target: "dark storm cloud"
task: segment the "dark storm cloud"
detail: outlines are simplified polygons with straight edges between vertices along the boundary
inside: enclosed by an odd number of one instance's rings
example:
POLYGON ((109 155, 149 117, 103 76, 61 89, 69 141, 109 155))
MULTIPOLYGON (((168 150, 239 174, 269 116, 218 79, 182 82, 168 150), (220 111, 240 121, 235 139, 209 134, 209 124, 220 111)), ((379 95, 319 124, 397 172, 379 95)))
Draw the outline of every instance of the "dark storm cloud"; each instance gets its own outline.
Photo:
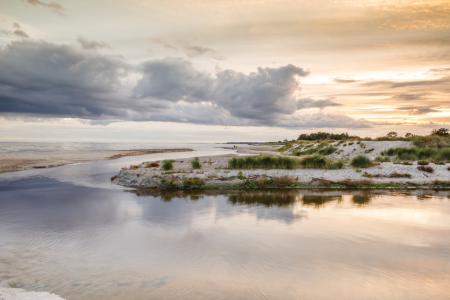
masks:
POLYGON ((81 46, 83 49, 90 50, 95 50, 103 48, 113 49, 112 48, 107 42, 103 41, 97 42, 98 41, 88 40, 80 35, 77 39, 77 41, 81 46))
POLYGON ((47 8, 48 9, 52 12, 60 15, 64 15, 65 10, 63 6, 61 4, 54 2, 46 3, 39 0, 26 0, 27 2, 28 3, 34 6, 43 7, 47 8))
POLYGON ((0 69, 9 71, 0 73, 0 112, 4 115, 26 115, 42 117, 75 117, 91 120, 96 124, 122 120, 187 122, 191 123, 244 126, 321 127, 348 127, 359 128, 370 127, 372 123, 362 120, 356 120, 346 116, 322 113, 299 116, 294 114, 301 109, 310 108, 322 108, 341 105, 330 100, 303 99, 297 97, 299 90, 299 78, 307 76, 309 72, 292 64, 277 68, 258 68, 256 72, 246 74, 232 70, 217 70, 214 75, 196 69, 190 61, 180 58, 170 58, 147 61, 135 68, 118 56, 91 51, 99 45, 90 43, 79 48, 75 46, 63 45, 27 39, 13 42, 0 49, 0 69), (131 73, 143 76, 134 84, 125 84, 131 73))
POLYGON ((120 80, 127 73, 129 66, 121 59, 115 56, 103 56, 93 51, 84 51, 72 46, 54 44, 41 41, 24 40, 10 43, 5 47, 0 49, 0 69, 9 71, 0 73, 0 99, 2 112, 31 113, 46 115, 81 116, 118 115, 117 110, 110 99, 110 93, 118 91, 121 86, 120 80))

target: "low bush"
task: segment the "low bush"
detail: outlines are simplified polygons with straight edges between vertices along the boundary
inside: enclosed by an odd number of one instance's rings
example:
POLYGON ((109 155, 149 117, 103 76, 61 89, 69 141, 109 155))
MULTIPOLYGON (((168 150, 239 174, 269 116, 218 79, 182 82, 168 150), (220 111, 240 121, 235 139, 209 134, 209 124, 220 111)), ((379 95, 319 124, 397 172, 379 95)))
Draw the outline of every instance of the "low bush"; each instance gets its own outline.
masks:
POLYGON ((370 153, 375 149, 373 148, 371 149, 365 150, 365 153, 370 153))
POLYGON ((290 186, 294 185, 296 181, 295 181, 294 177, 286 175, 279 177, 273 177, 274 185, 279 187, 283 187, 290 186))
POLYGON ((204 180, 203 180, 199 178, 193 177, 195 178, 185 178, 183 181, 183 186, 186 188, 196 188, 204 186, 205 184, 204 180))
POLYGON ((154 162, 147 162, 145 167, 147 168, 158 167, 160 166, 158 163, 154 162))
POLYGON ((164 160, 162 163, 162 168, 167 171, 170 170, 174 169, 173 168, 173 161, 171 160, 164 160))
POLYGON ((358 168, 366 168, 371 167, 375 164, 366 156, 362 155, 357 155, 359 156, 354 157, 351 162, 351 166, 358 168))
POLYGON ((412 175, 408 173, 400 173, 394 172, 389 175, 390 178, 412 178, 412 175))
POLYGON ((427 165, 430 163, 428 161, 424 160, 419 160, 417 164, 420 165, 427 165))
POLYGON ((418 170, 430 173, 434 173, 434 169, 432 167, 428 166, 418 166, 417 168, 418 170))
POLYGON ((192 161, 191 159, 191 164, 193 169, 201 169, 202 166, 200 162, 198 157, 195 157, 192 161))
POLYGON ((431 161, 436 165, 445 165, 445 162, 441 161, 439 161, 433 160, 435 161, 431 161))
POLYGON ((140 167, 137 165, 130 165, 129 169, 132 170, 136 170, 140 167))

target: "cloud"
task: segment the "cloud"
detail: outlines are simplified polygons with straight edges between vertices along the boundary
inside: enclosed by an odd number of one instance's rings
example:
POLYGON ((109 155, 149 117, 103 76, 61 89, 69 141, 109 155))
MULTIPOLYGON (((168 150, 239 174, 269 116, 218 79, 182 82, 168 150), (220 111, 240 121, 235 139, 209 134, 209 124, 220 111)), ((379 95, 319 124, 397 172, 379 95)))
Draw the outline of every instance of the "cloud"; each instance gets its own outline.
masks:
POLYGON ((12 35, 11 34, 24 39, 26 38, 30 38, 28 34, 24 31, 21 28, 20 24, 16 22, 13 22, 13 30, 2 30, 2 32, 8 35, 12 35))
POLYGON ((158 44, 163 46, 167 49, 178 50, 178 47, 167 42, 162 39, 158 38, 152 38, 150 39, 153 43, 158 44))
POLYGON ((0 72, 0 111, 6 113, 23 113, 49 115, 91 117, 98 117, 105 114, 110 116, 121 115, 118 108, 119 102, 114 100, 114 93, 119 93, 122 86, 121 79, 128 73, 129 65, 119 57, 111 55, 101 55, 96 52, 81 50, 72 46, 54 44, 42 41, 24 40, 10 43, 5 47, 0 49, 0 68, 9 72, 0 72))
POLYGON ((194 45, 187 44, 182 46, 188 56, 191 57, 204 56, 208 56, 217 60, 223 60, 227 59, 225 57, 221 55, 215 50, 211 48, 194 45))
POLYGON ((90 50, 96 50, 100 48, 105 48, 112 49, 112 48, 107 42, 103 41, 98 42, 92 40, 90 41, 85 38, 81 36, 80 35, 77 39, 77 41, 81 46, 83 49, 90 50))
POLYGON ((413 101, 420 100, 424 100, 428 98, 429 93, 400 93, 402 94, 398 94, 391 97, 391 99, 396 100, 413 101))
POLYGON ((354 83, 360 81, 358 80, 351 79, 341 78, 333 78, 333 82, 334 81, 337 83, 354 83))
POLYGON ((167 49, 169 49, 177 51, 181 51, 185 52, 188 57, 191 58, 203 56, 209 57, 218 60, 223 60, 227 59, 219 53, 219 52, 211 48, 193 44, 185 40, 178 41, 174 43, 167 42, 166 40, 159 38, 150 39, 153 43, 161 45, 167 49))
POLYGON ((28 34, 22 30, 18 29, 15 30, 11 33, 19 37, 24 38, 29 38, 28 34))
POLYGON ((64 15, 65 10, 63 6, 61 4, 54 2, 46 3, 39 0, 26 0, 27 2, 28 3, 34 6, 39 6, 47 8, 52 12, 60 15, 64 15))
POLYGON ((277 126, 290 128, 301 127, 365 128, 371 126, 370 122, 336 114, 327 114, 322 112, 315 114, 301 114, 301 109, 312 108, 322 109, 329 106, 339 106, 332 99, 318 100, 298 97, 300 86, 299 79, 308 75, 309 71, 290 64, 276 68, 257 68, 256 72, 246 74, 229 69, 223 70, 218 69, 212 74, 196 69, 191 62, 182 58, 169 58, 146 61, 138 66, 132 66, 119 56, 91 51, 92 47, 57 44, 27 39, 13 42, 0 49, 0 68, 9 72, 0 72, 0 114, 5 115, 13 115, 47 117, 74 117, 90 120, 91 124, 106 124, 120 120, 184 122, 199 124, 205 124, 239 126, 277 126), (141 74, 141 78, 136 81, 129 81, 130 74, 141 74))
POLYGON ((436 110, 429 106, 404 106, 402 107, 397 107, 398 110, 404 111, 408 111, 408 114, 411 115, 423 115, 434 112, 438 112, 440 111, 436 110))
POLYGON ((304 98, 306 99, 300 99, 297 106, 298 109, 314 108, 318 108, 323 109, 326 107, 338 106, 342 106, 342 104, 334 102, 332 102, 332 99, 320 100, 316 100, 310 99, 304 98))

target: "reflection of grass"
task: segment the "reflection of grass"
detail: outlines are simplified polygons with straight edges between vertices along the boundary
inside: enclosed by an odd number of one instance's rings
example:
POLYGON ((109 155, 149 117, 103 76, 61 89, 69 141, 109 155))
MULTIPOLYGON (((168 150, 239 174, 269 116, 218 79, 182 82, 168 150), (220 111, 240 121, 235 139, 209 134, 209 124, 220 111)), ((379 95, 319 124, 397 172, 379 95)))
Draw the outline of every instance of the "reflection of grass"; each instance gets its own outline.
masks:
POLYGON ((277 207, 283 207, 292 205, 295 201, 295 193, 282 192, 272 191, 265 191, 261 192, 240 192, 236 194, 228 196, 228 201, 234 205, 240 204, 253 205, 260 205, 268 207, 276 206, 277 207))
POLYGON ((320 208, 326 206, 324 205, 330 202, 335 201, 341 202, 343 197, 339 196, 325 196, 317 195, 319 196, 313 195, 305 195, 302 197, 302 201, 303 205, 313 206, 316 208, 320 208))
POLYGON ((361 206, 368 204, 371 200, 371 197, 366 195, 353 195, 352 199, 353 203, 357 204, 361 206))

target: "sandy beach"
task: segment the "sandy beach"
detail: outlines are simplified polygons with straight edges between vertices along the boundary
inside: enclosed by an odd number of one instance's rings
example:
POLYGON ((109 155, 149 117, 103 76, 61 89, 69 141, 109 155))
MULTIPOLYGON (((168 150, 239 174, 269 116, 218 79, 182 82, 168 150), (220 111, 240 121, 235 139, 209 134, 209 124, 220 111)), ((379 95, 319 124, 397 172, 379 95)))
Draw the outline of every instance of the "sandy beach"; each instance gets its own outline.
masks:
POLYGON ((116 159, 121 157, 142 155, 156 153, 193 151, 192 149, 184 148, 177 149, 145 149, 135 150, 87 151, 55 152, 32 152, 10 153, 0 153, 0 173, 16 171, 37 168, 47 168, 61 166, 69 164, 109 159, 116 159))

